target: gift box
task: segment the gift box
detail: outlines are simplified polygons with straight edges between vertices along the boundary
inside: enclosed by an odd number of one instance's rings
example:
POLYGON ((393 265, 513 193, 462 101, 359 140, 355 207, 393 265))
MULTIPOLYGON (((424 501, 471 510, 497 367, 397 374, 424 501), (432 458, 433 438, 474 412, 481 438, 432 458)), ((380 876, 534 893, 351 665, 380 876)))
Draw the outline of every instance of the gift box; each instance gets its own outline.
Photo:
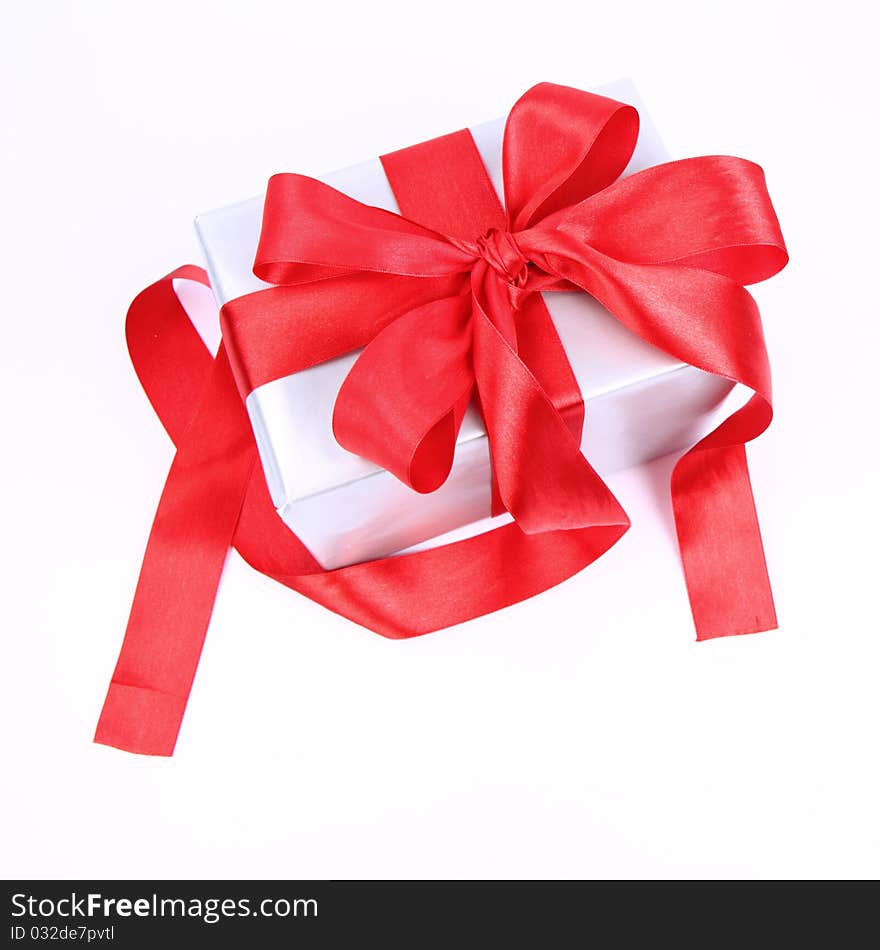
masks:
MULTIPOLYGON (((334 437, 331 421, 339 389, 361 351, 355 351, 258 386, 244 395, 270 494, 280 516, 325 568, 331 569, 449 540, 448 531, 456 537, 504 523, 510 515, 491 517, 491 472, 489 446, 480 413, 473 404, 468 408, 458 435, 453 466, 445 483, 433 493, 418 493, 380 466, 343 448, 334 437)), ((728 413, 732 383, 677 360, 629 331, 590 295, 575 291, 542 294, 587 406, 581 449, 601 476, 695 444, 715 426, 720 413, 728 413)), ((198 216, 196 226, 218 306, 270 286, 254 276, 253 267, 261 230, 263 200, 262 196, 198 216)), ((381 162, 376 159, 320 177, 321 181, 366 204, 397 212, 398 206, 381 162)), ((632 83, 623 79, 595 91, 638 108, 641 120, 638 144, 624 175, 667 161, 669 157, 632 83)), ((497 193, 502 196, 502 149, 504 118, 469 129, 497 193)))
POLYGON ((786 264, 787 252, 760 166, 739 157, 712 155, 669 162, 642 108, 641 137, 635 90, 623 82, 593 93, 543 82, 519 97, 506 120, 464 129, 317 180, 288 171, 271 177, 264 197, 199 217, 197 225, 211 272, 185 265, 149 286, 131 303, 126 322, 126 341, 139 378, 177 450, 154 521, 123 645, 96 732, 96 741, 143 753, 172 754, 230 546, 258 571, 374 632, 395 639, 414 637, 499 610, 561 583, 611 549, 630 527, 629 517, 602 477, 618 469, 687 446, 671 473, 670 494, 681 559, 698 640, 775 628, 776 617, 749 477, 744 445, 764 431, 772 418, 770 372, 758 308, 745 286, 769 278, 786 264), (180 299, 186 282, 212 287, 220 308, 221 343, 213 354, 180 299))

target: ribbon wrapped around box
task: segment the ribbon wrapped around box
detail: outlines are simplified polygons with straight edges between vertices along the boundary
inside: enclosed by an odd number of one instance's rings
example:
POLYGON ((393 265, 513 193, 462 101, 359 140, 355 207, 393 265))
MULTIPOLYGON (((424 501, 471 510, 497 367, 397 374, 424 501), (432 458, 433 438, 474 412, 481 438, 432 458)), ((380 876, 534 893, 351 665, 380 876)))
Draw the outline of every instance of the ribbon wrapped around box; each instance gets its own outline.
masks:
MULTIPOLYGON (((502 524, 510 515, 500 515, 490 524, 492 478, 488 443, 482 419, 473 402, 464 413, 448 478, 435 492, 418 493, 381 466, 342 447, 333 435, 332 419, 339 390, 361 351, 357 350, 261 384, 244 394, 269 491, 281 517, 326 569, 393 554, 416 545, 434 546, 445 532, 474 533, 502 524)), ((727 408, 732 382, 679 361, 635 335, 587 293, 572 291, 541 295, 559 341, 576 385, 566 381, 558 391, 561 411, 587 411, 580 446, 594 468, 603 477, 618 470, 692 445, 713 429, 727 408)), ((198 216, 197 227, 217 303, 221 306, 270 286, 254 275, 253 266, 260 237, 264 198, 260 197, 198 216)), ((363 203, 400 212, 385 170, 379 158, 324 176, 321 180, 363 203)), ((623 80, 602 87, 602 94, 640 109, 639 140, 624 175, 664 162, 669 158, 631 83, 623 80)), ((504 119, 470 128, 470 134, 499 199, 503 199, 502 150, 504 119)), ((535 340, 535 350, 553 355, 559 346, 553 338, 548 343, 535 340)), ((522 348, 524 331, 521 325, 517 334, 522 348)))
MULTIPOLYGON (((584 399, 548 305, 556 294, 589 296, 645 344, 715 380, 705 413, 737 382, 753 394, 681 457, 670 486, 682 560, 699 639, 771 629, 775 615, 743 448, 771 419, 769 369, 757 307, 744 286, 777 273, 788 258, 760 167, 740 158, 713 156, 658 164, 622 177, 636 146, 639 124, 637 109, 609 97, 546 83, 529 90, 513 107, 504 128, 501 162, 502 204, 472 132, 465 130, 381 158, 399 214, 361 202, 317 180, 294 174, 275 175, 268 184, 253 272, 261 283, 244 295, 221 297, 223 342, 212 359, 173 291, 175 279, 208 280, 198 268, 182 268, 148 288, 133 303, 126 323, 129 347, 138 375, 178 448, 150 536, 125 640, 96 732, 96 741, 141 753, 172 754, 228 549, 233 544, 253 567, 378 633, 397 638, 418 635, 501 608, 559 583, 603 554, 629 528, 627 516, 589 461, 589 427, 584 439, 584 399), (332 407, 332 431, 343 450, 400 480, 414 504, 444 488, 461 448, 463 426, 485 436, 491 468, 491 511, 511 521, 455 543, 334 567, 352 556, 343 546, 320 561, 277 515, 263 476, 244 401, 255 415, 253 394, 334 360, 344 361, 332 407)), ((381 540, 387 551, 400 548, 400 537, 381 540)))

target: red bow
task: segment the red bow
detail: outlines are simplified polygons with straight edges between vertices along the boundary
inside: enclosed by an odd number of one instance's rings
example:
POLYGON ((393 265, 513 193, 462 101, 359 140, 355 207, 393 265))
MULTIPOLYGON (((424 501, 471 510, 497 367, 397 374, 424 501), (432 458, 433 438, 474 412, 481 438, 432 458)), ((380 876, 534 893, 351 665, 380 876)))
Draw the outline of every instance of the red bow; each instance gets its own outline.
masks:
MULTIPOLYGON (((632 106, 558 85, 540 84, 524 95, 511 111, 504 134, 503 165, 506 213, 495 198, 487 177, 480 188, 467 187, 477 206, 466 222, 450 220, 446 232, 361 203, 313 179, 290 173, 270 179, 254 272, 261 279, 283 287, 286 318, 266 336, 265 321, 235 301, 225 309, 227 339, 234 340, 243 389, 364 345, 338 396, 333 427, 340 445, 385 467, 418 492, 439 488, 450 472, 457 434, 468 402, 476 394, 485 420, 499 500, 527 533, 626 523, 625 513, 580 452, 580 419, 565 419, 552 385, 568 368, 538 291, 582 289, 595 297, 632 331, 681 360, 745 384, 769 403, 770 383, 757 306, 742 285, 767 278, 786 264, 786 251, 759 166, 733 157, 706 157, 664 164, 617 181, 636 147, 638 116, 632 106), (267 355, 266 339, 287 344, 267 355), (548 349, 555 365, 547 373, 548 349)), ((431 216, 443 218, 444 191, 478 155, 468 132, 447 137, 445 161, 434 161, 436 177, 423 167, 415 186, 430 194, 431 216)), ((413 168, 424 161, 417 149, 407 150, 413 168)))

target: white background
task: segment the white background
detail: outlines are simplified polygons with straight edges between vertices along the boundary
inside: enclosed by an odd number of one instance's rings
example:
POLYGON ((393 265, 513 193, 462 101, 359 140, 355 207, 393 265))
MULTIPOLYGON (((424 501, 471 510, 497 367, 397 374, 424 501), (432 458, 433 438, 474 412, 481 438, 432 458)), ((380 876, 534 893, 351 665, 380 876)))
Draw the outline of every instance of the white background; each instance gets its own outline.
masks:
POLYGON ((85 3, 5 4, 0 25, 2 311, 2 691, 1 872, 8 877, 877 876, 880 870, 877 424, 878 311, 876 49, 865 3, 499 3, 85 3), (777 420, 749 453, 781 623, 779 632, 695 644, 664 488, 669 459, 613 482, 635 526, 601 562, 558 589, 492 616, 412 642, 389 642, 342 620, 230 558, 176 754, 170 759, 142 758, 90 743, 119 647, 144 545, 173 450, 135 378, 125 350, 122 319, 133 294, 180 263, 199 260, 191 222, 196 213, 256 194, 277 169, 318 173, 502 114, 529 85, 544 79, 588 88, 623 75, 633 76, 673 156, 733 152, 763 164, 793 260, 780 276, 757 288, 775 371, 777 420))

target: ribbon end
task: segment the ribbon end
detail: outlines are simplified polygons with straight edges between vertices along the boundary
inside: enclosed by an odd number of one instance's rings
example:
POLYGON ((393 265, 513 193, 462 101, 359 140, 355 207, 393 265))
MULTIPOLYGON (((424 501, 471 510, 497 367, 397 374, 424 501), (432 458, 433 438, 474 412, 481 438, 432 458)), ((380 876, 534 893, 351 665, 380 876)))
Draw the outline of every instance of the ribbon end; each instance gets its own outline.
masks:
POLYGON ((172 756, 186 705, 185 699, 152 689, 111 682, 96 730, 93 741, 129 752, 157 756, 172 756))
POLYGON ((749 616, 743 616, 738 620, 728 615, 721 617, 716 617, 712 620, 695 615, 696 628, 696 641, 699 642, 727 637, 748 635, 768 632, 778 629, 778 621, 768 586, 769 599, 763 611, 759 613, 752 612, 749 616))
POLYGON ((699 642, 735 636, 740 636, 770 632, 778 629, 778 622, 775 613, 770 617, 763 619, 758 618, 753 622, 741 628, 713 629, 709 630, 697 629, 696 641, 699 642))

